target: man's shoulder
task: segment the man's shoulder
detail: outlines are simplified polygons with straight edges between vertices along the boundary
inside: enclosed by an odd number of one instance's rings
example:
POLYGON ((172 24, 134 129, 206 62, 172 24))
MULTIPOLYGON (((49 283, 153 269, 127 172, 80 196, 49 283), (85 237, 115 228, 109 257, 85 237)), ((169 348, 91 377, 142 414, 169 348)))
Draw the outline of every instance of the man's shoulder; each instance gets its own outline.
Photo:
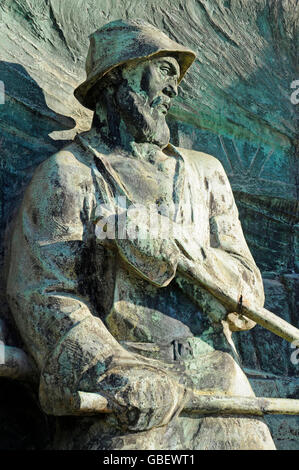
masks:
POLYGON ((35 172, 35 178, 53 178, 64 179, 72 181, 74 184, 77 181, 81 181, 86 178, 91 178, 90 160, 84 154, 84 152, 76 142, 72 142, 43 161, 37 168, 35 172))
POLYGON ((176 147, 177 149, 190 164, 195 165, 199 167, 208 172, 219 171, 224 172, 223 167, 220 161, 215 157, 209 154, 202 152, 190 149, 180 148, 182 147, 176 147))

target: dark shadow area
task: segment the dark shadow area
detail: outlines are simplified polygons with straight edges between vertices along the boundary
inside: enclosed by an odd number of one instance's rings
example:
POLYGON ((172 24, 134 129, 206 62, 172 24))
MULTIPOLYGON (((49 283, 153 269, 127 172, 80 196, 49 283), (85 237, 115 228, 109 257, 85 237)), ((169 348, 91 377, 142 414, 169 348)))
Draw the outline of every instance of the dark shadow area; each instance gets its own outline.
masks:
MULTIPOLYGON (((71 118, 57 113, 50 109, 47 105, 43 91, 21 65, 14 63, 1 61, 0 66, 0 80, 4 83, 5 91, 5 101, 0 106, 0 217, 1 221, 0 230, 0 293, 1 309, 0 318, 4 319, 8 329, 5 341, 8 345, 23 347, 22 342, 14 326, 5 297, 5 285, 4 262, 7 255, 8 245, 4 240, 9 238, 11 222, 18 208, 25 189, 29 182, 35 169, 40 163, 66 145, 68 141, 55 141, 48 135, 54 131, 68 130, 75 127, 75 121, 71 118)), ((51 434, 51 419, 44 414, 39 407, 37 393, 33 386, 5 378, 0 378, 0 449, 18 450, 23 449, 42 449, 47 447, 51 434)))
POLYGON ((55 422, 53 417, 46 416, 40 409, 36 394, 25 384, 6 379, 0 378, 0 450, 43 450, 49 446, 53 435, 55 422))

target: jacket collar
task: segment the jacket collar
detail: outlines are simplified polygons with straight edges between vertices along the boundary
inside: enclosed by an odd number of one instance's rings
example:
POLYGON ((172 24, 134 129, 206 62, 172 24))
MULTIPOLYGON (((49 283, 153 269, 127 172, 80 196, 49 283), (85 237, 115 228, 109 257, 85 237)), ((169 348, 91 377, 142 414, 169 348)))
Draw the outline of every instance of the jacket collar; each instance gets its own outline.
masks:
MULTIPOLYGON (((82 147, 96 159, 101 161, 101 166, 105 169, 105 173, 108 174, 110 182, 113 186, 118 188, 119 192, 125 195, 129 199, 127 192, 119 174, 115 171, 109 161, 109 155, 111 152, 110 148, 100 139, 98 134, 94 128, 92 128, 88 131, 77 135, 75 139, 79 144, 82 147)), ((177 162, 174 180, 173 195, 173 200, 177 208, 175 219, 179 211, 182 200, 182 195, 184 190, 185 178, 185 159, 182 153, 173 145, 170 142, 163 152, 167 155, 175 157, 177 162)))

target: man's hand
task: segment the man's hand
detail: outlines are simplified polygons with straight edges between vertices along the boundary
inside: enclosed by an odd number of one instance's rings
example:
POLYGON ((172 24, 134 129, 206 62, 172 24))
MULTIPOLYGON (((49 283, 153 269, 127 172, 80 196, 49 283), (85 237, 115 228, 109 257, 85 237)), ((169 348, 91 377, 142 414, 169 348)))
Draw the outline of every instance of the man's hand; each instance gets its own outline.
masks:
POLYGON ((167 374, 161 371, 152 369, 146 366, 142 368, 134 366, 125 368, 121 367, 116 367, 104 375, 98 383, 98 391, 107 398, 109 406, 115 413, 121 427, 133 431, 140 431, 167 424, 175 414, 179 413, 183 406, 184 388, 167 374))
POLYGON ((256 324, 257 323, 248 318, 241 314, 235 313, 229 313, 227 316, 226 320, 229 326, 230 330, 234 332, 237 331, 244 331, 252 329, 256 324))

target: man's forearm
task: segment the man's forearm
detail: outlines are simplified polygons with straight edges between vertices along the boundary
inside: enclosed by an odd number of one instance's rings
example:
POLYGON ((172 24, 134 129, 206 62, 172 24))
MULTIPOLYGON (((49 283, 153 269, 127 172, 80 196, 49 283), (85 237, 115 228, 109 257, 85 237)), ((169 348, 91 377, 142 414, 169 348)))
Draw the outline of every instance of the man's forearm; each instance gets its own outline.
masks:
POLYGON ((229 311, 235 311, 241 299, 252 302, 256 301, 259 306, 263 304, 263 288, 257 268, 251 266, 249 261, 243 257, 220 249, 200 246, 192 234, 192 227, 187 227, 182 224, 178 224, 159 214, 155 214, 158 227, 165 229, 155 233, 151 232, 150 227, 144 223, 144 218, 138 217, 133 218, 131 212, 131 218, 137 229, 133 238, 117 238, 113 241, 117 247, 121 257, 136 273, 159 287, 167 285, 175 276, 176 272, 192 282, 203 287, 219 300, 229 311))
POLYGON ((262 306, 264 297, 262 283, 258 275, 251 270, 244 267, 244 262, 242 263, 231 255, 224 253, 216 254, 213 249, 205 249, 205 255, 206 257, 199 261, 194 261, 189 259, 184 256, 180 257, 177 269, 178 274, 187 279, 191 282, 202 287, 211 293, 217 299, 218 299, 228 312, 237 312, 242 303, 250 304, 253 306, 262 306), (246 273, 247 282, 243 281, 242 270, 246 273))

